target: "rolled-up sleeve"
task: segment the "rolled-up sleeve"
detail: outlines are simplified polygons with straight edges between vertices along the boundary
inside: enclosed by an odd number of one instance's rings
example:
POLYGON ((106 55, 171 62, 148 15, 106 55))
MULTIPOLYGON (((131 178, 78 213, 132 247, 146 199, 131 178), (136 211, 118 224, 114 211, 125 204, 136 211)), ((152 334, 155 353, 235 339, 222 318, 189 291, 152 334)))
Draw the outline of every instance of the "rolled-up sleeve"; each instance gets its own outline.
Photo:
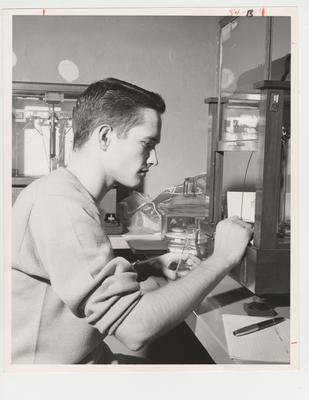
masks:
POLYGON ((112 334, 115 330, 137 303, 142 295, 136 273, 128 261, 120 257, 114 258, 110 243, 103 230, 98 216, 95 211, 94 207, 81 206, 80 202, 61 196, 44 196, 35 202, 30 216, 29 225, 38 259, 55 293, 70 309, 77 317, 86 318, 87 322, 98 329, 103 335, 112 334))

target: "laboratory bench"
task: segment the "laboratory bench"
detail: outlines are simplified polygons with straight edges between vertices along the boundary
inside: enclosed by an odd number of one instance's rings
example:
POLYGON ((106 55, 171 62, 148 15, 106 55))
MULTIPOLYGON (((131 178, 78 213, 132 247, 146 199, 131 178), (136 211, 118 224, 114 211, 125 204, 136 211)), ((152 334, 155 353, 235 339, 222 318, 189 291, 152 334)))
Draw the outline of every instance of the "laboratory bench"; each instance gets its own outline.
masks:
MULTIPOLYGON (((231 276, 227 275, 185 320, 186 327, 189 327, 194 336, 210 356, 214 363, 219 364, 233 364, 244 363, 241 361, 231 359, 229 355, 222 318, 222 314, 248 315, 248 308, 253 304, 259 304, 265 308, 268 312, 273 312, 273 316, 280 316, 290 319, 289 295, 284 295, 268 296, 262 299, 254 294, 234 280, 231 276)), ((132 235, 131 234, 115 236, 111 234, 110 238, 112 246, 116 255, 123 256, 131 261, 144 258, 140 251, 135 252, 129 244, 133 239, 150 239, 149 244, 153 240, 160 240, 159 235, 132 235)), ((143 282, 145 290, 151 290, 167 284, 167 281, 163 278, 152 277, 143 282)), ((143 256, 151 257, 151 249, 143 256)), ((272 314, 264 313, 264 317, 272 314)))

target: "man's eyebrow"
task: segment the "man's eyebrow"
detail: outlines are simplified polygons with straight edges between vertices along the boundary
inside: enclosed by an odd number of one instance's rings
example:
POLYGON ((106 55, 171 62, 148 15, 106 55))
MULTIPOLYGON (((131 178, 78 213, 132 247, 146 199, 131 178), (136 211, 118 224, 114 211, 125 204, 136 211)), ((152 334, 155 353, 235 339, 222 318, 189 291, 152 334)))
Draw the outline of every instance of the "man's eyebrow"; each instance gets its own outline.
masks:
POLYGON ((151 137, 147 137, 144 139, 146 139, 155 143, 157 144, 161 141, 159 139, 151 137))

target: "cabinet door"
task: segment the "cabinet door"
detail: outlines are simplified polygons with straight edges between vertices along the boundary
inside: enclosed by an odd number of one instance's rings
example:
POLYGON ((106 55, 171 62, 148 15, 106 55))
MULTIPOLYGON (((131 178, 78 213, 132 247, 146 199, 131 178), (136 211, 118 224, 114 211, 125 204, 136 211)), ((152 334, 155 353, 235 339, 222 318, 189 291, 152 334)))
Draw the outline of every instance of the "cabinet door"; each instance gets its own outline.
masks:
POLYGON ((61 166, 65 166, 69 160, 73 145, 72 116, 72 112, 77 96, 88 86, 84 85, 71 85, 13 82, 12 115, 12 173, 13 177, 36 177, 44 175, 61 166))

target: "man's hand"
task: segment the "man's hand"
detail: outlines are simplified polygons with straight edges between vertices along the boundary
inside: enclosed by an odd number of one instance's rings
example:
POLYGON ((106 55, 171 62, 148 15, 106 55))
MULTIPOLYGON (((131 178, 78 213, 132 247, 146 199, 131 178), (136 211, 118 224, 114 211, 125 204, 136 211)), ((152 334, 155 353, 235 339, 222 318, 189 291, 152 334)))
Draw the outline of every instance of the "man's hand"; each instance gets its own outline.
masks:
MULTIPOLYGON (((177 266, 180 260, 181 255, 176 253, 170 252, 158 257, 155 259, 153 275, 157 272, 168 279, 175 280, 178 276, 177 266)), ((188 254, 182 258, 190 267, 191 270, 202 262, 196 257, 192 255, 188 254)), ((189 268, 188 271, 189 273, 189 268)))
MULTIPOLYGON (((176 269, 181 256, 180 254, 170 252, 160 256, 144 261, 137 263, 136 267, 138 274, 145 277, 154 276, 159 276, 164 277, 170 280, 174 280, 178 277, 176 269)), ((185 255, 184 259, 188 259, 188 263, 190 263, 190 267, 194 268, 196 266, 201 262, 197 257, 185 255)))
POLYGON ((245 222, 237 217, 233 217, 226 219, 219 222, 216 229, 214 250, 213 257, 220 260, 230 268, 236 265, 240 262, 243 257, 249 242, 252 238, 253 234, 253 229, 250 224, 245 222))

